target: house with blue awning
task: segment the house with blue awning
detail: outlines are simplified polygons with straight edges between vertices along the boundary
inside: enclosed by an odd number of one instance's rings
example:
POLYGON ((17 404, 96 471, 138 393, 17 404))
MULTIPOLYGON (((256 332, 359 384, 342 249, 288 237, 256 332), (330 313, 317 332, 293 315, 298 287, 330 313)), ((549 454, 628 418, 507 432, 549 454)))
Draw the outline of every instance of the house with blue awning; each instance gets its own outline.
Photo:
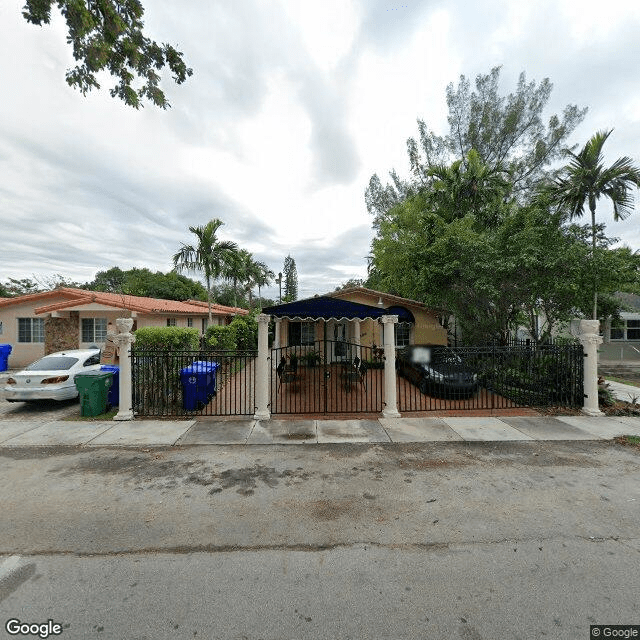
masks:
POLYGON ((330 361, 340 360, 348 345, 358 345, 375 349, 383 344, 383 329, 381 318, 387 315, 395 315, 399 318, 394 330, 395 346, 399 348, 412 344, 447 344, 447 330, 440 323, 436 312, 416 301, 361 287, 353 287, 319 296, 264 308, 263 313, 271 315, 276 321, 274 347, 311 347, 320 342, 329 341, 331 345, 330 361))

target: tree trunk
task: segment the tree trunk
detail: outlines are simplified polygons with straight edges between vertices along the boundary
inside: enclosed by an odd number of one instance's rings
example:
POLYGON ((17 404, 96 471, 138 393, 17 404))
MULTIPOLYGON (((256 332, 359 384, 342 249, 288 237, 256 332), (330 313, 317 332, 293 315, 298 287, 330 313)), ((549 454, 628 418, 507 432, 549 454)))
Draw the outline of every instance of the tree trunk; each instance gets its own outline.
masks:
POLYGON ((595 257, 596 253, 596 232, 595 211, 595 207, 590 202, 590 206, 592 218, 592 264, 594 283, 594 293, 593 316, 593 320, 598 320, 597 309, 597 305, 598 295, 597 291, 598 285, 598 276, 595 257))

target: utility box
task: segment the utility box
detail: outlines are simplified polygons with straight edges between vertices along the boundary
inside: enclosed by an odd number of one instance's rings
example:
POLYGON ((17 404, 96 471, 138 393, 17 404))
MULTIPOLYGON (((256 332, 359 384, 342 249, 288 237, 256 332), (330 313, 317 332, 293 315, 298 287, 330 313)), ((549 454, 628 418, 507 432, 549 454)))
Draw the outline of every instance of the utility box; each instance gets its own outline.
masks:
POLYGON ((183 389, 183 406, 186 411, 195 411, 201 408, 207 404, 216 392, 216 372, 219 367, 218 362, 199 361, 195 361, 190 365, 182 369, 180 373, 181 381, 183 389))
POLYGON ((76 387, 79 391, 81 410, 81 415, 85 417, 94 417, 106 413, 108 392, 113 383, 113 372, 105 371, 96 370, 76 375, 75 381, 76 387))

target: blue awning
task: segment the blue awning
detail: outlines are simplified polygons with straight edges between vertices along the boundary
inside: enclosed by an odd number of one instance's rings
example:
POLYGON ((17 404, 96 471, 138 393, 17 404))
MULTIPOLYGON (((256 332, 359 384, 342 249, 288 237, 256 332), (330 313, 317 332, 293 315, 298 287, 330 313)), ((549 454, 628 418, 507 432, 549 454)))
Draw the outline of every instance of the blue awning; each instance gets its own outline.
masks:
POLYGON ((312 298, 263 308, 262 312, 278 318, 287 318, 293 320, 316 320, 320 319, 329 320, 377 319, 389 313, 386 309, 362 304, 327 296, 320 296, 312 298))

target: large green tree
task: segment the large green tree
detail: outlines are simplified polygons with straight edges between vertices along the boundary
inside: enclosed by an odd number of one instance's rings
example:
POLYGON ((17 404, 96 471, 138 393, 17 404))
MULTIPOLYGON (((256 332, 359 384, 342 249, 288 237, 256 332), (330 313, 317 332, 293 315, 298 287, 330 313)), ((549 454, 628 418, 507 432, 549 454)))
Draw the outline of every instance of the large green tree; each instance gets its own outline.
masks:
POLYGON ((613 207, 614 221, 625 219, 634 208, 634 196, 632 188, 640 186, 640 170, 628 156, 620 157, 608 167, 604 167, 603 146, 613 130, 596 132, 578 153, 567 150, 569 162, 561 171, 548 192, 560 209, 565 209, 570 219, 584 215, 586 205, 590 211, 592 235, 591 240, 594 271, 592 288, 593 292, 593 319, 598 319, 598 282, 600 272, 596 259, 597 232, 596 217, 596 205, 600 198, 607 198, 613 207))
POLYGON ((50 23, 52 8, 56 5, 66 22, 68 31, 67 41, 72 47, 74 59, 80 64, 66 72, 66 82, 84 95, 94 88, 101 88, 96 76, 101 72, 109 72, 117 81, 110 94, 137 109, 147 100, 164 109, 170 106, 160 86, 160 73, 165 66, 172 72, 174 82, 182 84, 192 73, 183 60, 183 54, 170 44, 158 44, 143 33, 144 8, 139 0, 26 0, 23 10, 23 17, 30 23, 41 26, 50 23))
POLYGON ((92 290, 172 300, 184 300, 193 299, 206 300, 206 291, 202 284, 174 271, 168 273, 152 272, 146 268, 134 268, 124 271, 118 267, 114 267, 107 270, 97 272, 93 281, 88 283, 83 287, 92 290))
POLYGON ((200 272, 204 276, 207 292, 209 323, 212 323, 211 302, 211 290, 212 282, 221 276, 225 267, 230 261, 230 257, 236 253, 238 248, 235 242, 220 240, 217 235, 218 230, 224 223, 218 219, 213 219, 204 226, 190 226, 189 231, 195 235, 197 242, 193 244, 182 244, 181 248, 173 257, 174 268, 178 271, 200 272))
POLYGON ((298 296, 298 279, 296 263, 294 258, 289 255, 285 259, 283 268, 284 288, 284 294, 283 301, 288 302, 297 300, 298 296))
MULTIPOLYGON (((481 193, 464 195, 465 174, 455 162, 452 167, 443 167, 444 182, 423 189, 396 206, 382 219, 372 244, 370 285, 407 297, 420 300, 446 317, 454 315, 466 342, 482 343, 493 340, 505 341, 517 326, 526 326, 535 340, 544 341, 560 325, 584 310, 593 275, 592 249, 587 226, 567 225, 563 213, 553 209, 547 196, 537 198, 526 206, 509 196, 508 181, 500 188, 501 181, 476 182, 481 193)), ((600 227, 595 255, 602 276, 598 284, 613 302, 613 292, 637 287, 639 258, 626 249, 610 250, 610 243, 600 227)), ((479 167, 472 173, 483 175, 479 167)))
POLYGON ((466 164, 472 149, 489 172, 506 170, 511 177, 513 192, 520 197, 529 192, 543 179, 550 164, 561 156, 569 136, 584 117, 586 110, 573 105, 566 105, 561 116, 551 114, 545 124, 543 115, 551 95, 552 85, 547 77, 539 83, 527 82, 525 74, 521 73, 514 92, 502 96, 500 90, 500 67, 495 67, 487 74, 480 74, 475 78, 475 91, 466 77, 462 75, 457 87, 451 83, 446 90, 449 130, 444 136, 435 134, 423 120, 418 120, 419 138, 409 138, 407 146, 411 172, 409 179, 401 179, 395 171, 390 172, 392 182, 384 186, 377 175, 372 176, 365 194, 368 210, 374 217, 374 226, 394 206, 432 182, 434 167, 447 166, 456 161, 466 164))

